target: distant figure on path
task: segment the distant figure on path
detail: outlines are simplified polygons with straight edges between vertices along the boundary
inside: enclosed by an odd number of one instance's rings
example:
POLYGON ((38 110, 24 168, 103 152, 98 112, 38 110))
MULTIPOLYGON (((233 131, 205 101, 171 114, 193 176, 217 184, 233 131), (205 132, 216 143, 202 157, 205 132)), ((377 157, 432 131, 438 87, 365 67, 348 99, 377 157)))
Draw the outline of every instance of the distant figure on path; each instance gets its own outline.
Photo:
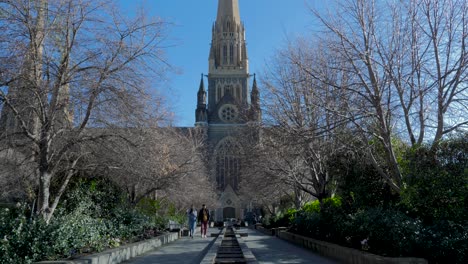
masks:
POLYGON ((201 223, 201 236, 206 238, 206 234, 208 226, 208 222, 210 218, 209 210, 207 209, 205 204, 203 204, 202 206, 202 210, 201 208, 198 215, 198 218, 201 223))
POLYGON ((193 238, 196 227, 197 221, 197 211, 193 205, 191 205, 191 207, 187 212, 189 228, 189 236, 193 238))

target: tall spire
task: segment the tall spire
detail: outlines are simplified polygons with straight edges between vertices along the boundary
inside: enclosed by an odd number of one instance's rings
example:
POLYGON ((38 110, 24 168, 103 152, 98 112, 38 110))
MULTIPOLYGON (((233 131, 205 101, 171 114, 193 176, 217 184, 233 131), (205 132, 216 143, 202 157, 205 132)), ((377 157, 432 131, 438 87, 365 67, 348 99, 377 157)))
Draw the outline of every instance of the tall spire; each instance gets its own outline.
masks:
POLYGON ((201 75, 201 79, 198 93, 197 94, 197 106, 205 108, 206 106, 206 91, 204 86, 203 73, 201 75))
POLYGON ((199 89, 197 95, 197 108, 195 112, 196 126, 206 126, 207 119, 206 98, 206 91, 204 86, 203 73, 201 75, 201 79, 199 89))
POLYGON ((212 30, 212 40, 209 58, 209 67, 210 73, 215 73, 216 69, 223 71, 227 69, 234 70, 241 70, 248 74, 248 61, 245 36, 245 28, 240 18, 239 5, 238 0, 218 0, 218 12, 216 21, 213 25, 212 30))
POLYGON ((219 0, 218 5, 217 21, 219 22, 223 21, 224 18, 229 17, 234 20, 237 24, 241 22, 240 17, 239 7, 238 0, 219 0))
POLYGON ((256 74, 254 74, 254 78, 252 87, 251 96, 251 102, 252 120, 255 121, 260 121, 261 119, 260 99, 260 93, 257 86, 256 78, 256 74))

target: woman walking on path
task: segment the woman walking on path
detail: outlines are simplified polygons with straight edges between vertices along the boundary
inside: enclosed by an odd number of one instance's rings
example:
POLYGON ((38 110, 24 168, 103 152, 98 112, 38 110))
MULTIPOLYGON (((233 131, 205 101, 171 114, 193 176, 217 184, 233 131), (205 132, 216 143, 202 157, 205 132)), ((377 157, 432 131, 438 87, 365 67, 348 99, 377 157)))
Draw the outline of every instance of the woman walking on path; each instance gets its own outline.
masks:
POLYGON ((193 204, 190 209, 187 212, 189 227, 189 234, 192 239, 196 228, 197 220, 197 211, 194 207, 193 204))

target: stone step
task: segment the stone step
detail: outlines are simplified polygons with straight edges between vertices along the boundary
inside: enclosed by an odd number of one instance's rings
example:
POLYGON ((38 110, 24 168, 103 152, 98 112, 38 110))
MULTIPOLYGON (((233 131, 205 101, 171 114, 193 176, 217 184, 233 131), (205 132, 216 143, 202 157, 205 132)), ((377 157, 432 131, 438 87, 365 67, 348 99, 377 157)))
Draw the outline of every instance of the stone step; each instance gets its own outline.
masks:
POLYGON ((230 251, 220 250, 219 252, 218 250, 218 255, 227 254, 238 254, 242 255, 242 251, 240 250, 234 250, 230 251))
POLYGON ((229 259, 217 259, 215 260, 215 264, 223 264, 221 263, 225 264, 229 263, 236 264, 240 264, 247 263, 245 259, 243 258, 231 258, 229 259))

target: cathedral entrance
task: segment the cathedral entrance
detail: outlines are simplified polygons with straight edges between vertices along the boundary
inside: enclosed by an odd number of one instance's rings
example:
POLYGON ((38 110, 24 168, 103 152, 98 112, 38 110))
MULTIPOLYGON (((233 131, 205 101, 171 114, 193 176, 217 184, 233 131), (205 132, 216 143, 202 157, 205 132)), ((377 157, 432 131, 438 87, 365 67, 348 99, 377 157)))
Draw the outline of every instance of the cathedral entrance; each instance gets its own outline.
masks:
POLYGON ((226 218, 236 218, 235 209, 234 207, 226 207, 224 208, 223 209, 223 217, 226 218))

